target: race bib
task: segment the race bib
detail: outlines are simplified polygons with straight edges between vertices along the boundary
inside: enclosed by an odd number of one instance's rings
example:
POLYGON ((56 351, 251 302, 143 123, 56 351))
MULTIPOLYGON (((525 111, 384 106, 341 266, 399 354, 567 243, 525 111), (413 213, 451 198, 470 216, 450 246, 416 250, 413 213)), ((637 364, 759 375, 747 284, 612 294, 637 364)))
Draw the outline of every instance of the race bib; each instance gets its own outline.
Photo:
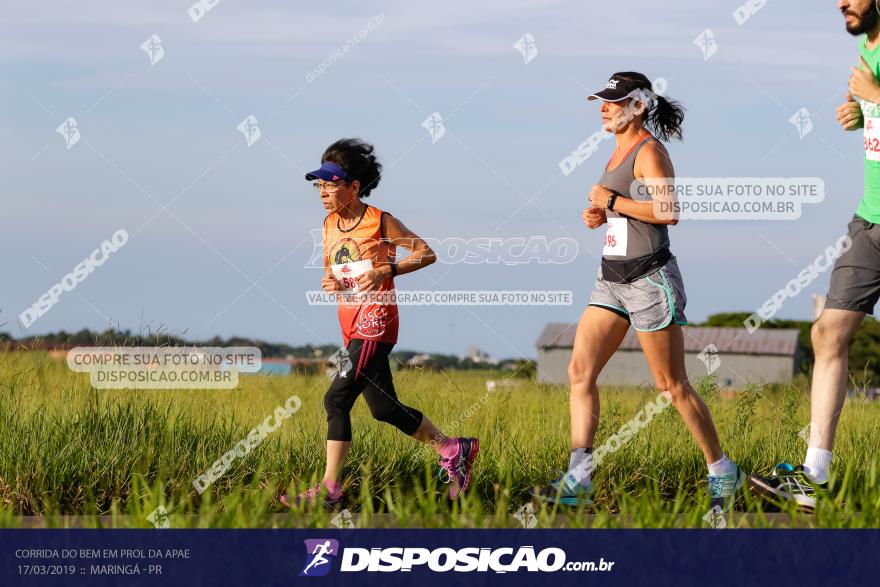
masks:
POLYGON ((864 142, 866 159, 872 161, 880 161, 880 117, 870 117, 866 116, 864 120, 864 142))
POLYGON ((625 256, 627 249, 627 239, 628 223, 626 218, 615 217, 607 219, 607 227, 603 251, 603 256, 625 256))
POLYGON ((357 291, 357 278, 364 273, 373 269, 371 260, 367 259, 359 261, 347 263, 331 265, 331 269, 335 278, 339 283, 341 292, 348 292, 357 291))

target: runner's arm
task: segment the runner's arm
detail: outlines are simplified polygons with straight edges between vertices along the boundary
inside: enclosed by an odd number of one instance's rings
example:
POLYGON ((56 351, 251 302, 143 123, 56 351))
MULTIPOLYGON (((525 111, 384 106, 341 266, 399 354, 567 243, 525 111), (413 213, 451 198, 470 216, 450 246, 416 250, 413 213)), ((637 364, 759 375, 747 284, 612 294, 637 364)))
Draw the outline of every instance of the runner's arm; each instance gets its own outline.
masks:
MULTIPOLYGON (((436 261, 436 254, 424 240, 406 227, 401 221, 389 214, 386 218, 385 231, 386 238, 395 245, 410 251, 410 254, 396 263, 398 275, 407 274, 425 267, 436 261)), ((391 272, 390 266, 380 268, 390 276, 391 272)))
MULTIPOLYGON (((391 242, 395 245, 409 250, 410 254, 396 263, 397 275, 401 275, 418 270, 436 261, 436 255, 424 240, 404 226, 399 220, 388 214, 383 218, 385 239, 391 242)), ((377 288, 387 279, 393 276, 390 263, 364 273, 357 278, 360 291, 371 291, 377 288)))

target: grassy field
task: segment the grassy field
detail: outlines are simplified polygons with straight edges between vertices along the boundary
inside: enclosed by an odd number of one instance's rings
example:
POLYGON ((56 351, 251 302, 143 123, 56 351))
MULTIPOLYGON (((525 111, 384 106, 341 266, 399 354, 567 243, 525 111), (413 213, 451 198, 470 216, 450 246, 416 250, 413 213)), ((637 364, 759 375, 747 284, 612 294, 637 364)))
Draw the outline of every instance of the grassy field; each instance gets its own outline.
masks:
MULTIPOLYGON (((228 391, 92 390, 86 374, 72 373, 65 364, 40 353, 5 353, 0 358, 0 527, 21 526, 25 516, 43 516, 46 526, 66 525, 65 515, 77 515, 84 526, 116 525, 151 528, 147 515, 162 504, 175 527, 327 526, 334 512, 292 513, 284 516, 276 498, 281 491, 302 489, 321 475, 326 421, 321 400, 328 381, 323 377, 243 376, 239 389, 228 391), (245 458, 235 460, 229 470, 200 496, 191 482, 295 393, 302 399, 302 408, 245 458)), ((482 441, 472 489, 462 501, 450 505, 438 480, 435 454, 391 427, 374 422, 362 401, 354 410, 354 442, 344 474, 349 509, 362 525, 432 527, 510 527, 519 524, 514 515, 528 500, 529 487, 548 480, 568 464, 568 389, 519 380, 488 393, 486 379, 504 380, 500 373, 478 372, 435 373, 404 371, 396 375, 396 387, 405 402, 422 410, 448 434, 477 435, 482 441)), ((584 511, 537 509, 538 526, 605 527, 701 527, 708 504, 704 461, 672 407, 661 413, 625 447, 607 456, 595 476, 596 504, 584 511)), ((749 388, 734 399, 720 399, 711 379, 702 379, 698 388, 715 416, 725 450, 748 471, 765 471, 777 462, 802 458, 806 444, 797 434, 810 419, 805 381, 786 386, 749 388)), ((880 457, 880 404, 850 398, 844 410, 835 455, 834 499, 824 500, 813 517, 785 510, 792 524, 825 527, 880 527, 880 457)), ((657 394, 647 385, 641 389, 605 389, 597 447, 657 394)), ((770 525, 762 513, 772 508, 748 495, 740 497, 727 525, 758 527, 770 525)))

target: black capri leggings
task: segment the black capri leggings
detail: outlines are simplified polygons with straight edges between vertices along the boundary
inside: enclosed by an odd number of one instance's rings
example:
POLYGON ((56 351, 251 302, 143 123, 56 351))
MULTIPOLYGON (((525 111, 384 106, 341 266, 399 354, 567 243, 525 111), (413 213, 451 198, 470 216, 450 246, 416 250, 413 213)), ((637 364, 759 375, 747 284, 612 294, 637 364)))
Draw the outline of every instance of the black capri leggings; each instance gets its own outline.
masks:
POLYGON ((398 399, 395 392, 388 358, 394 344, 358 339, 351 339, 347 348, 349 361, 344 361, 324 397, 324 406, 327 413, 328 425, 328 440, 351 441, 352 433, 350 413, 358 397, 362 392, 374 419, 392 424, 407 435, 412 435, 420 426, 423 416, 419 410, 403 405, 398 399))

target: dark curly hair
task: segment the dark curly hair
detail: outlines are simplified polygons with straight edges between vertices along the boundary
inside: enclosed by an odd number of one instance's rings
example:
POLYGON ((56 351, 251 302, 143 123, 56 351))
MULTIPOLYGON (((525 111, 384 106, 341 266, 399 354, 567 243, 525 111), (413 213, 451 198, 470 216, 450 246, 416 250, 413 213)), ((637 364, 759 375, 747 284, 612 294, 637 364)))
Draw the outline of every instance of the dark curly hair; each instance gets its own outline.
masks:
POLYGON ((360 183, 358 197, 365 198, 376 188, 381 179, 382 165, 374 153, 374 146, 358 138, 345 138, 335 142, 326 149, 322 156, 322 163, 328 161, 336 164, 343 168, 348 174, 346 182, 350 184, 357 179, 360 183))

